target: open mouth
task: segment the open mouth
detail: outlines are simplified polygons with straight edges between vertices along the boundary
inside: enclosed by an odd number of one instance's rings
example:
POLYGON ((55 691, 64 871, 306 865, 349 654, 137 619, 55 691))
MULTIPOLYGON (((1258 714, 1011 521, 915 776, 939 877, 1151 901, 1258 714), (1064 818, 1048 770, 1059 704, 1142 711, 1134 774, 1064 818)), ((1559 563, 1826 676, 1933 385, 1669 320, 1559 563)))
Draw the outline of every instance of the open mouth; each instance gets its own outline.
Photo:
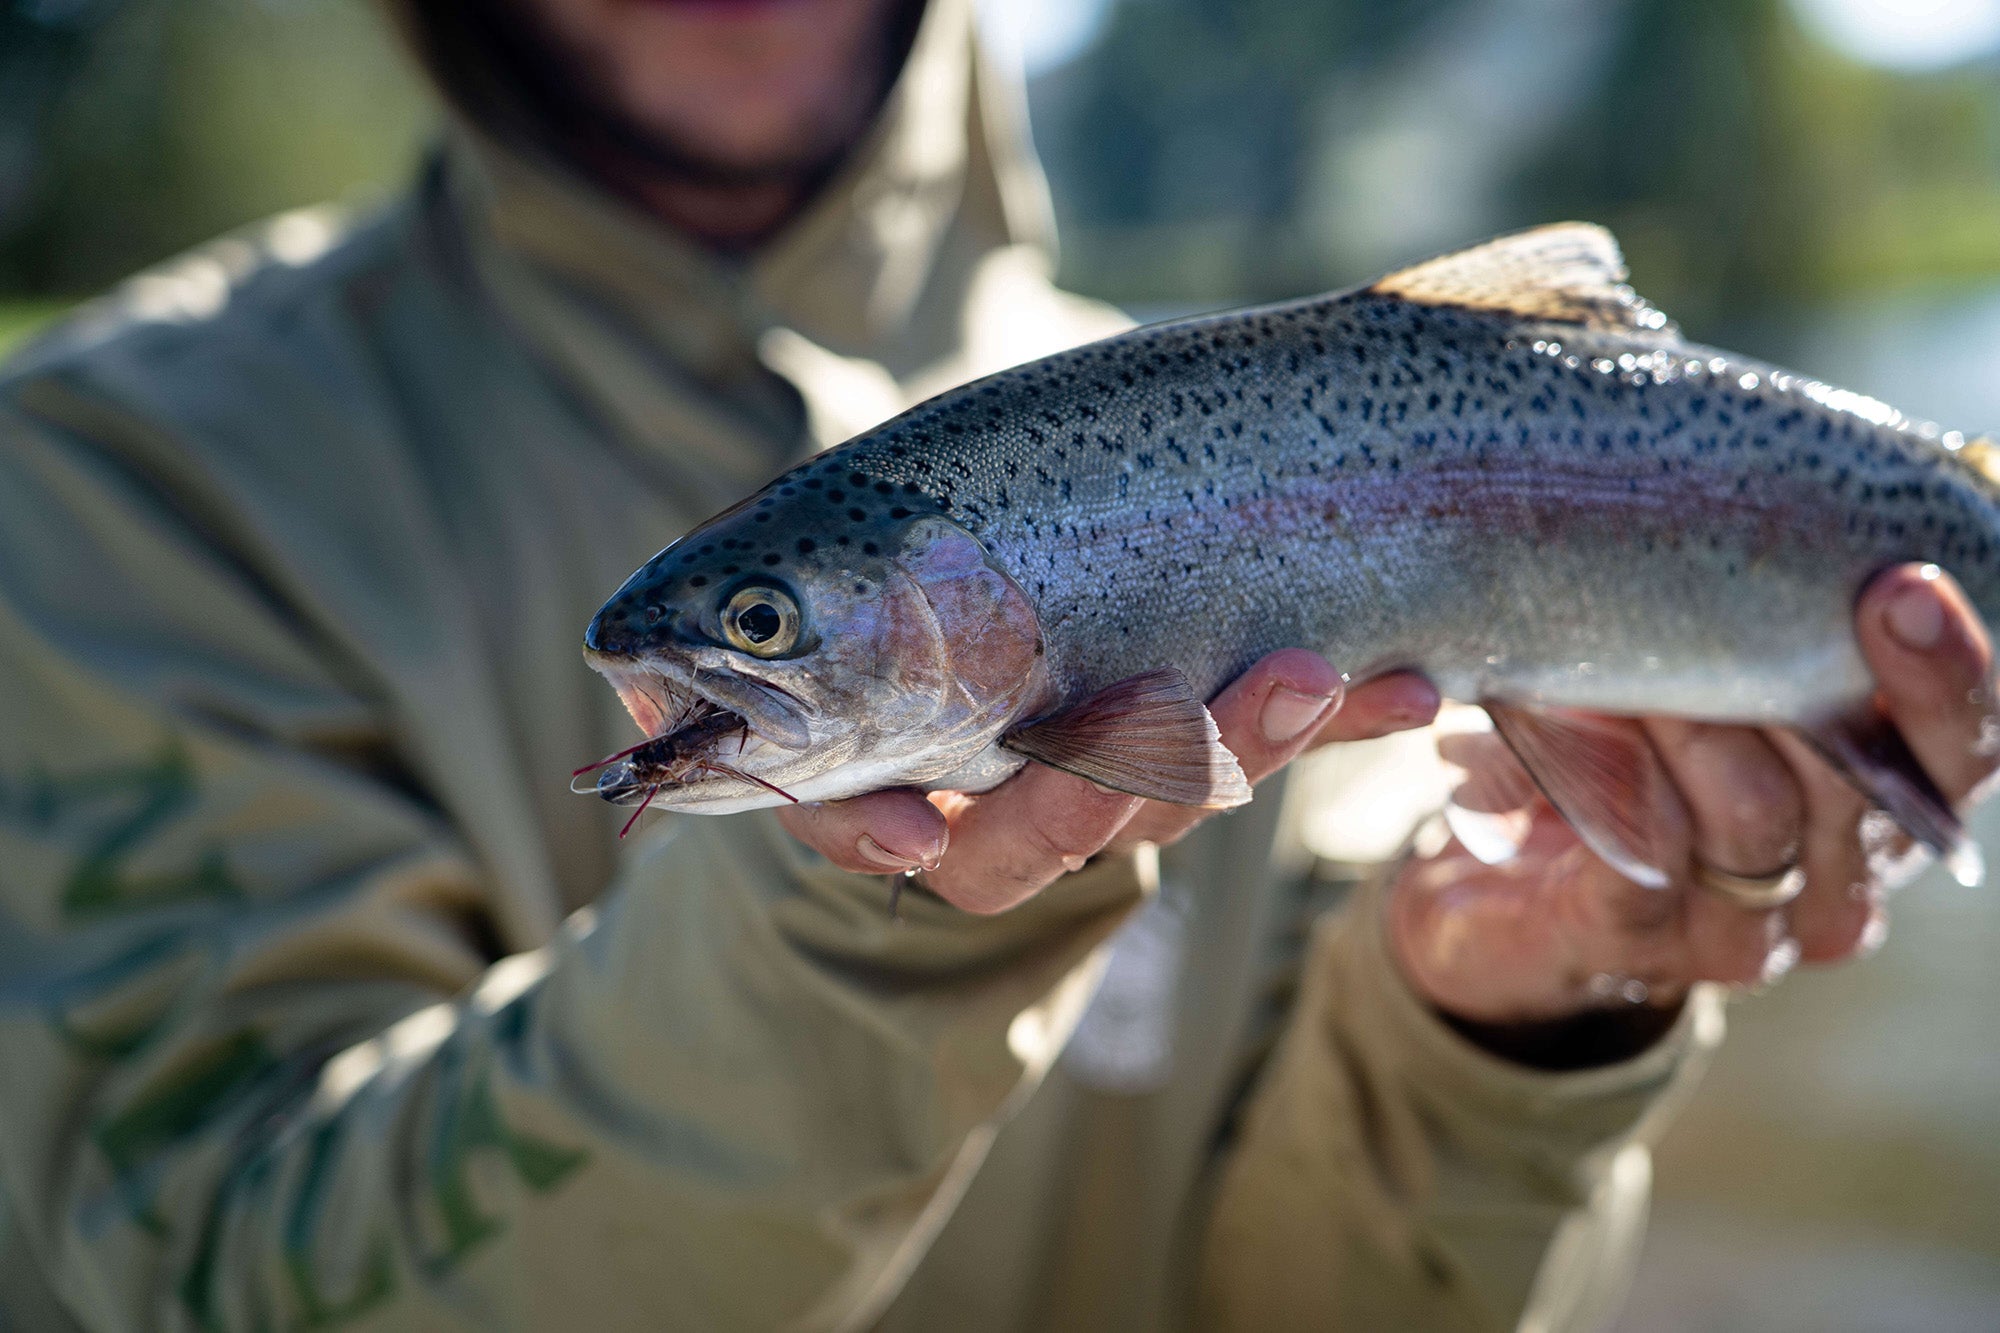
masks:
MULTIPOLYGON (((634 807, 633 820, 663 790, 705 776, 722 776, 755 786, 795 802, 790 793, 727 762, 741 753, 754 737, 788 749, 802 749, 807 733, 794 701, 766 685, 699 671, 683 682, 659 669, 633 662, 594 659, 592 664, 607 679, 648 739, 573 771, 571 789, 582 794, 593 793, 614 804, 634 807)), ((628 820, 621 837, 633 826, 628 820)))

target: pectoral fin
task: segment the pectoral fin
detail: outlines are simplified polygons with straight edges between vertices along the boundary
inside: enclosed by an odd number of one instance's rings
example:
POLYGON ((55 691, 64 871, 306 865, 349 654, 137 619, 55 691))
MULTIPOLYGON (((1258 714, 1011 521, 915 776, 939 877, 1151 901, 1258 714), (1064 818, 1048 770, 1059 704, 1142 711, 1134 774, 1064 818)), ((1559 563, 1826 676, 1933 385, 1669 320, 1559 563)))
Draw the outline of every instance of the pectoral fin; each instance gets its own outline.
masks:
POLYGON ((1962 885, 1974 886, 1983 878, 1983 864, 1977 844, 1968 839, 1958 816, 1891 721, 1866 700, 1859 705, 1799 730, 1842 775, 1910 835, 1938 856, 1962 885))
POLYGON ((1007 735, 1000 744, 1007 749, 1113 789, 1141 797, 1192 806, 1224 809, 1249 802, 1252 791, 1234 755, 1222 743, 1214 720, 1178 670, 1166 668, 1135 676, 1110 686, 1078 704, 1007 735))
POLYGON ((1553 806, 1591 850, 1620 873, 1639 884, 1659 889, 1668 883, 1667 856, 1660 844, 1659 786, 1667 780, 1659 760, 1633 726, 1586 713, 1484 701, 1496 729, 1553 806))

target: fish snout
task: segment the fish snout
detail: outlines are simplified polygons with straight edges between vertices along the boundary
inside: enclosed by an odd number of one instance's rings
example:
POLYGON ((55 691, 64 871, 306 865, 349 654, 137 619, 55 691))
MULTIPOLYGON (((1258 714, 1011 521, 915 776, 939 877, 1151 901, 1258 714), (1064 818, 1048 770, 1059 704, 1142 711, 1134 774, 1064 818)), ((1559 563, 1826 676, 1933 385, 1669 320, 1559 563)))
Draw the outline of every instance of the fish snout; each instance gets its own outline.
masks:
POLYGON ((640 652, 651 626, 647 624, 645 608, 638 599, 619 595, 600 609, 587 628, 584 639, 585 648, 593 654, 608 656, 629 656, 640 652))
POLYGON ((600 655, 640 655, 675 637, 673 631, 675 617, 663 602, 668 590, 659 579, 649 576, 653 570, 650 564, 633 577, 606 602, 589 624, 584 639, 587 650, 600 655))

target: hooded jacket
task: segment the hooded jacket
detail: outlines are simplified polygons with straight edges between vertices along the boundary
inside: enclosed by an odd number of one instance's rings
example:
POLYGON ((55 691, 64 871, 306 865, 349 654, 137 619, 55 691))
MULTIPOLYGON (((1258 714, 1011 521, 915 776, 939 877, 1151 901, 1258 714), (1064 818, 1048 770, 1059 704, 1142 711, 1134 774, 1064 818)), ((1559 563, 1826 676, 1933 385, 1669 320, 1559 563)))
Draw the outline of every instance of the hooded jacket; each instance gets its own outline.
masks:
MULTIPOLYGON (((607 591, 663 544, 788 464, 955 382, 1118 328, 1118 316, 1053 289, 1047 199, 1022 137, 1017 89, 979 60, 966 5, 938 0, 871 133, 805 211, 748 261, 709 255, 487 121, 460 115, 408 194, 353 224, 314 211, 282 217, 135 279, 17 357, 0 384, 0 1322, 31 1328, 447 1327, 732 1328, 1578 1327, 1603 1317, 1637 1249, 1651 1124, 1720 1030, 1711 996, 1632 1062, 1561 1076, 1514 1068, 1465 1044, 1406 990, 1387 954, 1371 890, 1335 916, 1298 846, 1301 782, 1161 853, 1094 864, 1002 918, 973 918, 916 895, 892 923, 882 880, 840 873, 786 838, 767 815, 652 818, 621 845, 617 812, 565 789, 577 762, 625 743, 630 724, 577 654, 578 633, 607 591)), ((1336 758, 1316 785, 1338 795, 1363 760, 1336 758)))

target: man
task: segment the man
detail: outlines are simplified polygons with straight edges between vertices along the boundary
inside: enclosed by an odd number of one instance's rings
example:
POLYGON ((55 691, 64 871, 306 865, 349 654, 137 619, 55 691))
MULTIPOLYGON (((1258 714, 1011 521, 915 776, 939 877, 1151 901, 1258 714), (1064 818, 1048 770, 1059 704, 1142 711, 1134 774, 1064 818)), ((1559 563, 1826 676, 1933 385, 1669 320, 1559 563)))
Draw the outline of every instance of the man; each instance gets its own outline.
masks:
MULTIPOLYGON (((779 815, 661 821, 620 852, 613 811, 565 792, 559 775, 630 730, 575 648, 597 602, 655 548, 788 463, 950 383, 1117 327, 1115 317, 1049 287, 1045 211, 1008 88, 976 60, 964 5, 893 0, 412 0, 397 12, 456 112, 447 147, 406 199, 348 230, 293 216, 143 278, 18 360, 0 392, 0 1156, 0 1299, 24 1326, 1024 1327, 1585 1326, 1608 1310, 1634 1254, 1647 1180, 1644 1135, 1720 1031, 1712 980, 1742 983, 1855 951, 1875 911, 1858 799, 1784 737, 1658 721, 1642 724, 1675 784, 1656 815, 1684 854, 1672 889, 1623 883, 1543 812, 1521 857, 1489 870, 1453 846, 1368 882, 1325 922, 1275 783, 1246 811, 1205 824, 1035 768, 985 797, 929 802, 905 792, 779 815), (1716 871, 1770 883, 1796 860, 1806 886, 1788 905, 1751 909, 1716 871), (1075 1057, 1055 1063, 1103 967, 1102 944, 1130 919, 1075 1057), (925 869, 892 924, 882 874, 925 869)), ((1857 613, 1891 713, 1954 796, 1990 770, 1972 743, 1992 712, 1985 636, 1947 579, 1889 574, 1857 613)), ((1215 701, 1225 738, 1259 777, 1311 746, 1424 724, 1436 698, 1407 676, 1343 692, 1326 662, 1295 651, 1267 659, 1215 701)), ((1459 756, 1484 777, 1502 762, 1474 739, 1459 756)))

